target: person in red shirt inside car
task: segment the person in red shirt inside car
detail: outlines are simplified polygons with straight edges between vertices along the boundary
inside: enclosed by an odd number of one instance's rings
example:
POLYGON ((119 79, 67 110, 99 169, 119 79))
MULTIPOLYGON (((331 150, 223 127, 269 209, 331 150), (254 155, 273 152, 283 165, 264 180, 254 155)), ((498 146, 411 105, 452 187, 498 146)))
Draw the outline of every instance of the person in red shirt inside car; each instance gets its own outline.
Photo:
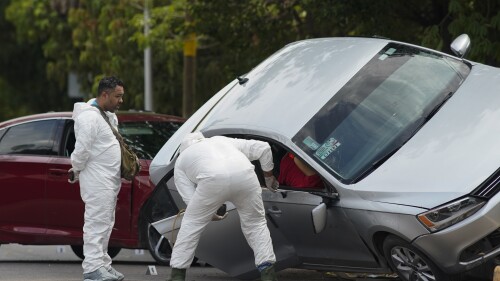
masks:
POLYGON ((289 152, 282 157, 280 164, 280 173, 278 179, 279 184, 281 185, 299 188, 323 188, 323 183, 319 175, 312 169, 291 153, 289 152))

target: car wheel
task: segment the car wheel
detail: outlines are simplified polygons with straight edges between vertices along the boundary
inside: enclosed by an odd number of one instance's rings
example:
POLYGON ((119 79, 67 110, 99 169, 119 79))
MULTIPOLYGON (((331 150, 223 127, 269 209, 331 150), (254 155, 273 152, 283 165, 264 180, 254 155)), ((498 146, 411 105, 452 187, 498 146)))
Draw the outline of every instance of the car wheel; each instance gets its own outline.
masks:
POLYGON ((158 264, 163 265, 169 265, 172 252, 172 249, 170 245, 168 240, 163 236, 149 223, 147 225, 147 246, 152 256, 158 264))
POLYGON ((429 280, 440 281, 457 281, 461 280, 461 276, 449 276, 443 273, 436 265, 417 249, 409 243, 395 236, 390 235, 386 238, 383 244, 384 255, 393 271, 404 281, 425 281, 429 280))
MULTIPOLYGON (((75 254, 77 256, 81 259, 84 259, 85 257, 83 253, 83 246, 81 245, 71 245, 71 248, 72 250, 75 254)), ((116 257, 121 250, 121 248, 117 247, 109 247, 108 250, 108 255, 112 258, 116 257)))

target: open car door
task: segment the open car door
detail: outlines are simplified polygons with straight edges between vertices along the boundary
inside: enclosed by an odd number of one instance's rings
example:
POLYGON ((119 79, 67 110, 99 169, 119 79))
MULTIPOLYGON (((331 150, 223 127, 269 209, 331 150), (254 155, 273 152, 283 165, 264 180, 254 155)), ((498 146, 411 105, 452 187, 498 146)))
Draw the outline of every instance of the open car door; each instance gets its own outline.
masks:
POLYGON ((347 268, 378 268, 379 266, 375 258, 360 237, 350 220, 342 209, 338 195, 325 190, 295 189, 291 187, 281 186, 279 192, 273 193, 267 190, 262 193, 269 225, 273 225, 273 231, 279 231, 300 261, 299 267, 311 269, 348 271, 347 268))
MULTIPOLYGON (((377 267, 378 264, 359 236, 339 204, 339 200, 330 194, 328 206, 321 204, 325 201, 326 193, 300 190, 293 190, 283 186, 278 192, 272 192, 264 188, 263 197, 268 227, 270 231, 277 260, 276 265, 277 270, 292 267, 298 267, 329 270, 334 269, 346 269, 348 265, 356 264, 360 267, 377 267), (313 225, 313 210, 317 210, 319 206, 323 206, 320 217, 324 219, 324 227, 318 232, 318 228, 313 225)), ((245 239, 241 230, 239 217, 237 211, 231 203, 227 203, 228 216, 222 221, 210 222, 202 234, 195 255, 200 260, 204 261, 234 277, 242 279, 256 279, 259 275, 254 262, 254 254, 245 239)), ((179 209, 184 209, 185 205, 175 186, 173 176, 165 182, 172 199, 179 209)), ((165 226, 169 223, 164 219, 153 224, 158 231, 171 242, 175 240, 175 234, 165 226)), ((178 220, 176 228, 181 225, 178 220)))

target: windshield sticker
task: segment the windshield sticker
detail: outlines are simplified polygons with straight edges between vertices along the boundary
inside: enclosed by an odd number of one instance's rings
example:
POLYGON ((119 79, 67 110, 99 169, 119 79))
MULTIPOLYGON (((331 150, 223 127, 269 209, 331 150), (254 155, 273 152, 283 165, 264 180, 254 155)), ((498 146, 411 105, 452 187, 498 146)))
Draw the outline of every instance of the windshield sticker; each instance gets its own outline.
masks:
POLYGON ((341 143, 334 138, 331 138, 323 144, 315 153, 316 156, 323 160, 325 159, 341 145, 341 143))
POLYGON ((307 136, 303 141, 304 144, 308 147, 313 150, 317 150, 318 149, 320 145, 313 139, 309 136, 307 136))
POLYGON ((383 61, 384 60, 388 57, 395 53, 396 51, 396 49, 394 48, 389 48, 385 53, 380 56, 379 57, 378 59, 383 61))
POLYGON ((386 54, 390 56, 390 55, 395 54, 393 53, 397 50, 394 48, 390 48, 384 53, 386 54))
POLYGON ((381 54, 383 55, 380 55, 378 59, 382 61, 384 60, 389 56, 385 54, 381 54))

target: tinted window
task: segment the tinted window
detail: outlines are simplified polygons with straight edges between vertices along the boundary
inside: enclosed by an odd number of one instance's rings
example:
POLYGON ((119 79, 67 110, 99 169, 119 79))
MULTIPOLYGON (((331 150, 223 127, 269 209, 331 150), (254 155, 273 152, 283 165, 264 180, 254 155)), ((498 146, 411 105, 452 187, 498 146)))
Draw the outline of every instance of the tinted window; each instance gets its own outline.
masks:
POLYGON ((127 122, 119 123, 119 131, 127 143, 137 154, 139 158, 152 160, 154 157, 165 143, 177 130, 182 124, 171 122, 158 122, 142 121, 140 122, 127 122))
POLYGON ((4 128, 2 129, 0 129, 0 142, 1 140, 3 135, 6 131, 6 129, 4 128))
POLYGON ((11 127, 5 134, 0 143, 0 154, 21 154, 44 155, 54 155, 56 154, 53 149, 54 141, 54 134, 57 122, 56 120, 45 120, 41 121, 36 121, 18 125, 11 127))
POLYGON ((389 44, 355 75, 293 138, 294 142, 339 179, 347 183, 354 182, 384 160, 394 152, 415 133, 420 126, 425 123, 440 105, 458 88, 470 71, 467 65, 458 60, 403 45, 389 44))

